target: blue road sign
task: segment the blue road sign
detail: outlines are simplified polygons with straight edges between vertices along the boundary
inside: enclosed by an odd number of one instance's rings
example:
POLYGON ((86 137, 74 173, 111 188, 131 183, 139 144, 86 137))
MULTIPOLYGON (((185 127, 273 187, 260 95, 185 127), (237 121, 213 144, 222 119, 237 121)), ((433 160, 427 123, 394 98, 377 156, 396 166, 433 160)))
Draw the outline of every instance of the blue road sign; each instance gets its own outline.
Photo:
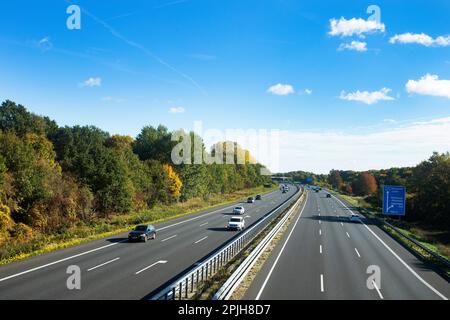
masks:
POLYGON ((406 188, 402 186, 391 186, 385 185, 383 192, 383 214, 390 215, 405 216, 406 198, 406 188))

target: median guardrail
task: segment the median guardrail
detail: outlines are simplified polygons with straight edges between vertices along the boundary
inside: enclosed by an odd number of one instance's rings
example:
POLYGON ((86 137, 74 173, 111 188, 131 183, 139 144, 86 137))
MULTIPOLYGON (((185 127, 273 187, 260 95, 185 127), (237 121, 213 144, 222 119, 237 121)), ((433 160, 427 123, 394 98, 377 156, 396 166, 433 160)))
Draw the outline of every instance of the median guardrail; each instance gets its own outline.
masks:
POLYGON ((301 189, 297 186, 297 192, 286 201, 275 208, 245 231, 238 235, 229 242, 206 258, 203 262, 199 263, 182 276, 174 281, 169 285, 151 297, 150 300, 179 300, 188 299, 197 292, 199 285, 212 278, 217 272, 234 258, 263 231, 270 225, 271 219, 281 213, 295 201, 295 199, 303 194, 301 189), (267 225, 263 226, 265 222, 267 225))
POLYGON ((306 193, 302 193, 300 197, 292 207, 283 217, 277 224, 266 236, 255 248, 250 254, 240 265, 224 284, 216 293, 213 298, 213 300, 228 300, 236 289, 252 268, 259 258, 286 223, 291 215, 295 211, 297 207, 302 201, 306 193))

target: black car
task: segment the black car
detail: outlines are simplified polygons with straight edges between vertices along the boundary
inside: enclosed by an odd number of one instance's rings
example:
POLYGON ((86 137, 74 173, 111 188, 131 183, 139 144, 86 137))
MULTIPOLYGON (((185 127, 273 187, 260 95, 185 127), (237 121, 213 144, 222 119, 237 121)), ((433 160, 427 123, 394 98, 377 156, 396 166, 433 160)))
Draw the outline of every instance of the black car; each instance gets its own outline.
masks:
POLYGON ((146 242, 150 239, 156 239, 156 230, 154 226, 150 225, 138 225, 134 230, 129 233, 128 238, 129 241, 142 241, 146 242))
POLYGON ((255 202, 255 198, 251 197, 250 196, 247 200, 247 203, 254 203, 255 202))
POLYGON ((326 196, 327 198, 331 198, 331 194, 327 194, 326 196))
POLYGON ((257 195, 256 198, 256 200, 262 200, 262 196, 261 195, 257 195))

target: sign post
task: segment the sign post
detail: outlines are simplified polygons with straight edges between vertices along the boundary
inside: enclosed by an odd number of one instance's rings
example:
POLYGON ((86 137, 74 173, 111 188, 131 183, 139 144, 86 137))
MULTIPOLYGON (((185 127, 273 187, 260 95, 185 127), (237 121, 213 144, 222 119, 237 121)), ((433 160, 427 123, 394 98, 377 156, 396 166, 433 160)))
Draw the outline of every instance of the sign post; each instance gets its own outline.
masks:
POLYGON ((405 215, 406 211, 406 188, 402 186, 393 186, 385 185, 383 189, 383 214, 387 215, 398 216, 400 217, 405 215))

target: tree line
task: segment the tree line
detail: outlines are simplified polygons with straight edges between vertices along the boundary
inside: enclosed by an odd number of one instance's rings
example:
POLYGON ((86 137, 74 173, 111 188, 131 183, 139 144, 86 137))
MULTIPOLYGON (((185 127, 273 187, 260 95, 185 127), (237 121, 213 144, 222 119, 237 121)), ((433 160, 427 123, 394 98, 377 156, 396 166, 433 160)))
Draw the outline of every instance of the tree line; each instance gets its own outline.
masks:
MULTIPOLYGON (((260 174, 263 165, 248 161, 243 164, 222 164, 171 165, 171 152, 177 142, 171 140, 172 134, 165 126, 145 126, 135 139, 128 136, 112 135, 94 126, 60 127, 54 120, 31 113, 23 106, 7 100, 0 106, 0 243, 6 239, 30 238, 35 231, 46 233, 63 232, 67 228, 80 222, 89 222, 96 218, 145 210, 157 204, 169 204, 198 197, 207 197, 212 194, 222 194, 266 184, 270 179, 260 174)), ((236 153, 243 152, 247 159, 251 158, 249 152, 232 143, 236 153)), ((186 135, 201 141, 192 131, 186 135)), ((229 146, 229 142, 222 142, 224 147, 229 146)), ((203 153, 208 154, 202 143, 203 153)))
POLYGON ((364 172, 332 170, 326 175, 316 175, 306 172, 294 172, 285 174, 300 182, 306 182, 308 178, 313 178, 313 183, 330 187, 344 194, 364 197, 367 202, 377 209, 381 211, 384 185, 396 185, 405 186, 407 190, 406 213, 405 220, 412 222, 418 222, 445 229, 450 231, 450 155, 448 152, 443 154, 435 153, 428 159, 414 167, 394 168, 379 170, 372 170, 364 172))

